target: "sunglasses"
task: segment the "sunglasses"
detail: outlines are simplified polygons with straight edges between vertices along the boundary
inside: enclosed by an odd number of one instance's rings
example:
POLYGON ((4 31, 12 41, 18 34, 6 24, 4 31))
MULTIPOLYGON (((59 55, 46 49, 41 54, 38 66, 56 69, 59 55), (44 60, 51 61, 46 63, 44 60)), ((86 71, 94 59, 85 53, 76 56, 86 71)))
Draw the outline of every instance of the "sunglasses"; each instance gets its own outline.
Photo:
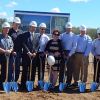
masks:
POLYGON ((53 35, 59 36, 60 34, 53 33, 53 35))
POLYGON ((98 35, 100 35, 99 33, 98 35))
POLYGON ((43 30, 47 30, 45 29, 40 29, 43 30))

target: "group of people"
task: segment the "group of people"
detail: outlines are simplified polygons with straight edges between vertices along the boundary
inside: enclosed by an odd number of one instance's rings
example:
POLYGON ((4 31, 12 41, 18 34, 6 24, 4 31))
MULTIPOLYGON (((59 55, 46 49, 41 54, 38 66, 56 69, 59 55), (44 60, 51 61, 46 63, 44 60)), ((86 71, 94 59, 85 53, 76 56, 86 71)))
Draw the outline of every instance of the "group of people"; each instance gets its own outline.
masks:
MULTIPOLYGON (((88 72, 89 58, 89 54, 91 51, 94 56, 94 80, 92 81, 95 81, 96 67, 97 61, 100 60, 100 45, 99 47, 100 39, 100 29, 97 30, 97 32, 98 38, 93 41, 93 43, 91 39, 86 33, 87 30, 85 25, 81 25, 79 29, 80 33, 79 35, 74 34, 72 31, 72 24, 68 21, 65 26, 66 32, 61 34, 60 33, 59 29, 57 29, 53 30, 52 35, 52 39, 49 38, 45 33, 46 28, 46 24, 42 22, 39 26, 39 33, 35 33, 37 25, 38 24, 34 21, 30 22, 29 27, 29 31, 24 33, 19 28, 21 21, 19 17, 15 17, 13 21, 13 26, 10 30, 10 25, 7 21, 2 24, 2 34, 0 34, 0 62, 1 66, 0 85, 0 89, 2 89, 2 83, 5 81, 6 77, 6 65, 7 57, 9 57, 8 77, 8 82, 11 82, 13 78, 12 75, 13 71, 13 67, 14 57, 16 57, 15 62, 15 81, 17 81, 19 77, 20 69, 20 60, 22 56, 22 68, 23 68, 22 72, 21 83, 20 87, 23 89, 26 89, 26 81, 28 80, 27 73, 29 73, 31 57, 33 59, 32 62, 32 68, 31 81, 35 81, 36 66, 37 67, 38 65, 38 80, 40 80, 40 61, 42 58, 42 80, 44 80, 45 63, 46 55, 46 53, 48 57, 50 55, 54 56, 55 60, 55 64, 52 66, 50 76, 50 82, 52 83, 52 87, 50 88, 54 89, 57 81, 58 75, 59 72, 59 83, 63 82, 64 68, 65 64, 65 60, 67 60, 67 70, 66 74, 67 76, 66 83, 68 84, 68 88, 70 86, 78 86, 78 81, 81 79, 81 81, 86 83, 87 81, 88 72), (72 74, 74 79, 74 83, 72 84, 71 85, 72 76, 72 74), (80 67, 81 69, 81 78, 78 77, 80 77, 80 67), (82 79, 82 75, 84 75, 84 79, 82 79), (84 68, 83 65, 83 60, 84 62, 84 68)), ((100 67, 100 61, 98 65, 97 79, 97 83, 99 83, 100 67)), ((47 65, 48 73, 51 66, 47 65)))

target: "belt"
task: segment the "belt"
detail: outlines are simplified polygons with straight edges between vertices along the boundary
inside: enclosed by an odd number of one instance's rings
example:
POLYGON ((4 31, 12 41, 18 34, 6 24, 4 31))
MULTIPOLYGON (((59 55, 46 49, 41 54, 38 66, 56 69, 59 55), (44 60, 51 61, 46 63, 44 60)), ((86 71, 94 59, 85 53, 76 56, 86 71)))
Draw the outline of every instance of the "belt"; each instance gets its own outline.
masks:
POLYGON ((70 52, 70 50, 64 50, 65 53, 65 51, 70 52))
POLYGON ((81 54, 85 54, 81 52, 76 52, 74 53, 81 54))

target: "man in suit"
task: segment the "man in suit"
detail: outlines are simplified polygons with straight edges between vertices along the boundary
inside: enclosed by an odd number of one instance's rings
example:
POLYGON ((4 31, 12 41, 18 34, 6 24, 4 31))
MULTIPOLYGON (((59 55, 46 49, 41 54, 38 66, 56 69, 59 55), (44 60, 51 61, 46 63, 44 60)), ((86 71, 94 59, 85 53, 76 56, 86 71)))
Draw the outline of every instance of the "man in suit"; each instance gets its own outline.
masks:
POLYGON ((38 24, 34 21, 32 21, 29 25, 29 31, 23 34, 23 40, 22 38, 23 48, 23 54, 22 61, 23 59, 22 63, 23 69, 22 74, 21 85, 22 89, 25 89, 26 85, 25 84, 27 80, 27 77, 28 67, 30 67, 30 58, 34 57, 33 58, 32 63, 32 68, 31 81, 34 81, 35 79, 36 66, 37 60, 38 58, 37 53, 39 49, 39 39, 38 35, 34 33, 36 29, 37 25, 38 24))

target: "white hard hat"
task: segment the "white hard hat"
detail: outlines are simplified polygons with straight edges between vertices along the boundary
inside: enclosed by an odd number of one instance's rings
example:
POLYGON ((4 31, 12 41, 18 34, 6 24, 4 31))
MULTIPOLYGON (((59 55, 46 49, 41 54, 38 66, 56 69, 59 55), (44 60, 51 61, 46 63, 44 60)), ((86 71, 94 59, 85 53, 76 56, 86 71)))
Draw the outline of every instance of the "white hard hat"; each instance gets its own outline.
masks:
POLYGON ((97 33, 100 33, 100 27, 97 31, 97 33))
POLYGON ((42 23, 38 26, 41 27, 45 27, 46 29, 46 24, 44 23, 42 23))
POLYGON ((21 21, 19 17, 15 17, 13 20, 14 23, 19 23, 20 25, 21 21))
POLYGON ((67 22, 65 26, 67 28, 72 28, 72 24, 69 22, 67 22))
POLYGON ((31 26, 37 27, 37 23, 34 21, 33 21, 28 25, 31 26))
POLYGON ((10 24, 8 22, 4 22, 2 25, 2 28, 9 27, 10 27, 10 24))
POLYGON ((49 65, 54 65, 55 63, 55 59, 51 54, 49 57, 48 55, 47 61, 49 65))
POLYGON ((81 25, 79 29, 81 31, 86 31, 87 30, 85 25, 81 25))

